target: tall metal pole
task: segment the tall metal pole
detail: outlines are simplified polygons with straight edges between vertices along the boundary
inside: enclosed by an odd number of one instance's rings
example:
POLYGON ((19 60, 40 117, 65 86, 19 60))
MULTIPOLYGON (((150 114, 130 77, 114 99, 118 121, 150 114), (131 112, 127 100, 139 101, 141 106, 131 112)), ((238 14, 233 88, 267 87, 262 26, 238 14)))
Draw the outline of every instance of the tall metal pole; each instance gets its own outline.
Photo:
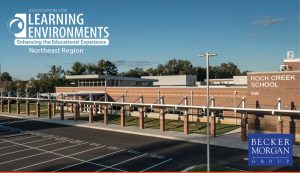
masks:
POLYGON ((206 53, 206 78, 207 82, 206 80, 207 90, 207 172, 210 172, 210 131, 209 114, 209 55, 210 54, 206 53))
POLYGON ((206 111, 207 121, 207 172, 210 172, 210 130, 209 113, 209 102, 210 104, 209 97, 209 57, 211 56, 215 56, 218 54, 212 54, 208 52, 203 55, 198 55, 201 57, 205 57, 206 59, 206 79, 207 91, 206 95, 207 93, 207 107, 206 111))

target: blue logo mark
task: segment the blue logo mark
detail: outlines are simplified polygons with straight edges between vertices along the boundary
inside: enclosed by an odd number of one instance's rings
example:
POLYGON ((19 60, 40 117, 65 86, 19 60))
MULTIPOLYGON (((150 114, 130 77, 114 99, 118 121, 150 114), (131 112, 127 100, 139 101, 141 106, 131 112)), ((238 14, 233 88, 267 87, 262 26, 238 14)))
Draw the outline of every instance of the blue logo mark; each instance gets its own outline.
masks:
POLYGON ((14 34, 20 33, 24 29, 25 25, 22 19, 18 17, 13 17, 13 18, 9 20, 8 25, 9 31, 14 34))
POLYGON ((292 166, 293 164, 293 135, 291 134, 249 134, 248 139, 248 165, 251 166, 292 166))

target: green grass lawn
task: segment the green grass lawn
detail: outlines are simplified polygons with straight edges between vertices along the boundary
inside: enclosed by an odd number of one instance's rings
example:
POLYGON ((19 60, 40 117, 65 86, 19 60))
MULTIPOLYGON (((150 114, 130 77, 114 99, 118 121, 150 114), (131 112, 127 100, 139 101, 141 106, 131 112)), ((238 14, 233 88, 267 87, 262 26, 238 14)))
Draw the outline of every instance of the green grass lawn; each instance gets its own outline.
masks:
MULTIPOLYGON (((184 128, 183 121, 181 120, 170 120, 166 119, 165 122, 165 126, 166 130, 174 131, 183 132, 183 126, 184 128)), ((190 122, 189 125, 190 129, 190 133, 205 134, 207 133, 206 122, 190 122)), ((236 129, 240 127, 236 125, 226 124, 217 124, 216 127, 216 131, 217 135, 223 134, 236 129)), ((145 123, 145 128, 149 128, 158 129, 160 128, 160 124, 159 119, 153 118, 146 118, 144 119, 145 123)), ((125 125, 128 126, 134 126, 138 127, 139 125, 139 119, 138 117, 130 116, 126 116, 125 121, 126 121, 125 125)), ((120 116, 111 114, 109 117, 108 123, 111 124, 120 124, 120 116)), ((98 116, 94 116, 93 120, 97 122, 103 122, 103 116, 97 115, 98 116)), ((88 116, 83 116, 78 119, 82 120, 88 120, 88 116)), ((72 119, 74 118, 69 118, 72 119)))
MULTIPOLYGON (((212 165, 210 168, 210 171, 217 172, 240 172, 237 170, 229 167, 223 166, 212 165)), ((197 165, 199 166, 195 166, 190 170, 187 172, 206 172, 207 170, 207 166, 205 165, 197 165)))

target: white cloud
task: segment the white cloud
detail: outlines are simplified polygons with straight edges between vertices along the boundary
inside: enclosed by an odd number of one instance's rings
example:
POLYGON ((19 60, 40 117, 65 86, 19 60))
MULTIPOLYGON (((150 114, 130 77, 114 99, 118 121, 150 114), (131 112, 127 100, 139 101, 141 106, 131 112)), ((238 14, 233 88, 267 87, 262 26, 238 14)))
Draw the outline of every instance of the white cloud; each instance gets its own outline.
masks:
POLYGON ((268 26, 274 25, 282 22, 283 20, 284 19, 280 17, 276 18, 269 16, 265 16, 261 18, 256 20, 251 23, 253 25, 268 26))

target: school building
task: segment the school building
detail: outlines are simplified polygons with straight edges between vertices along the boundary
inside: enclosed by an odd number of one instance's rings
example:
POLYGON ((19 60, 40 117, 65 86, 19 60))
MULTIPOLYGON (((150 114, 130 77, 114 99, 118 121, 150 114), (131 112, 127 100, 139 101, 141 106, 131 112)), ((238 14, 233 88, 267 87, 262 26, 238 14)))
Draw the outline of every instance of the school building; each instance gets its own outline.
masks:
MULTIPOLYGON (((67 76, 67 78, 75 82, 75 86, 71 87, 56 87, 56 95, 64 94, 67 97, 76 97, 84 99, 107 101, 119 101, 136 103, 141 101, 142 96, 142 103, 157 104, 172 104, 179 105, 184 104, 196 106, 201 106, 206 105, 206 86, 196 81, 194 76, 190 75, 170 76, 150 76, 139 78, 133 78, 117 76, 97 75, 78 75, 74 76, 67 76)), ((278 71, 274 72, 250 72, 245 76, 236 76, 232 79, 213 79, 209 81, 211 85, 210 90, 210 95, 214 100, 215 107, 241 107, 242 100, 245 100, 245 107, 259 109, 294 110, 300 109, 300 58, 295 58, 293 52, 289 51, 278 71)), ((247 114, 247 122, 249 132, 284 133, 290 133, 295 134, 296 140, 300 141, 300 115, 286 115, 284 116, 271 114, 262 114, 258 112, 252 112, 247 114)), ((241 123, 241 115, 234 112, 225 110, 217 112, 218 122, 232 124, 237 123, 241 123)), ((192 116, 191 121, 206 121, 205 113, 200 111, 191 111, 188 112, 192 116)), ((176 110, 167 110, 170 115, 169 118, 177 118, 181 116, 176 110)), ((159 118, 159 113, 150 109, 146 116, 159 118)))

